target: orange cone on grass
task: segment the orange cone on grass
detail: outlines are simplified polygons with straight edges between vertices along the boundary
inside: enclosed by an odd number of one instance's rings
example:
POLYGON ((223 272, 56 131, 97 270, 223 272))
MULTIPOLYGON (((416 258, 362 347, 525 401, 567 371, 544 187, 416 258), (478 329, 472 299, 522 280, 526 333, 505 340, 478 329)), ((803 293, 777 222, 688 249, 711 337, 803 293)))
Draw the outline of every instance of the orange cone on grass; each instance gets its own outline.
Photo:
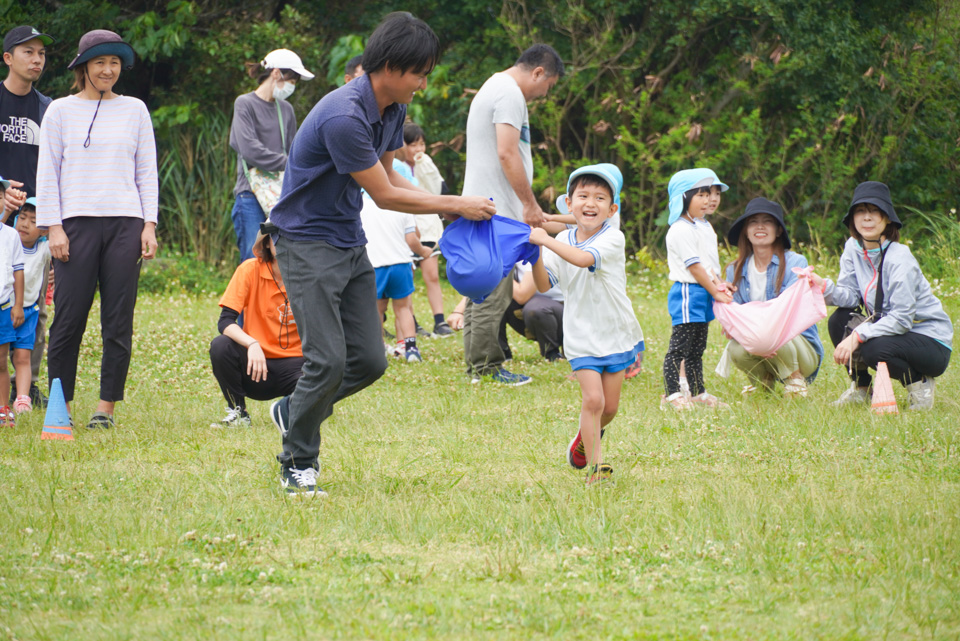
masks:
POLYGON ((898 414, 898 409, 887 364, 884 362, 878 362, 876 374, 874 381, 874 387, 871 410, 877 414, 884 414, 889 413, 898 414))
POLYGON ((60 378, 55 378, 52 383, 41 436, 41 440, 74 440, 70 418, 63 392, 60 378))

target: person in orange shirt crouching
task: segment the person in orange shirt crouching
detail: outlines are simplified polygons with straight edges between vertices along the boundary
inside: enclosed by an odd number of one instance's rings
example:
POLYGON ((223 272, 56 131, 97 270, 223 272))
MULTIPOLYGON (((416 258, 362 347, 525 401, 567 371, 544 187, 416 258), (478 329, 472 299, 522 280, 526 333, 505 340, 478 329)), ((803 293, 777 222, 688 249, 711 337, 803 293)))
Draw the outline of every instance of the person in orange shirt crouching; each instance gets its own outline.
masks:
POLYGON ((274 244, 269 234, 270 221, 262 225, 252 248, 254 256, 239 265, 219 302, 221 313, 218 323, 220 334, 211 342, 210 355, 213 373, 228 404, 226 414, 219 422, 210 425, 214 428, 251 426, 251 419, 246 407, 246 398, 269 400, 291 394, 302 374, 303 358, 301 343, 276 258, 274 244), (242 327, 238 322, 242 313, 242 327))

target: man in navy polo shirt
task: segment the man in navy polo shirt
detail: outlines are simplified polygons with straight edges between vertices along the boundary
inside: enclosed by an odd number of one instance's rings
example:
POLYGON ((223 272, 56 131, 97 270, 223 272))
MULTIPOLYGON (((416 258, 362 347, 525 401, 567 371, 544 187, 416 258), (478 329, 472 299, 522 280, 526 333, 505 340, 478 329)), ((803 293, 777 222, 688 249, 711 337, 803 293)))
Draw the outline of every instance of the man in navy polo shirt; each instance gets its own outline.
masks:
POLYGON ((377 381, 386 368, 376 296, 374 271, 368 259, 360 217, 362 187, 380 208, 417 214, 455 213, 472 220, 489 219, 496 211, 494 203, 481 196, 435 196, 413 186, 391 168, 395 150, 403 146, 402 130, 407 108, 416 91, 426 88, 427 77, 439 58, 439 41, 428 25, 405 11, 388 14, 370 37, 361 62, 365 74, 324 97, 309 113, 297 133, 288 158, 281 198, 272 212, 278 262, 303 346, 304 371, 293 394, 273 403, 270 415, 283 436, 283 452, 277 456, 282 468, 282 485, 291 496, 326 496, 317 483, 321 423, 331 414, 334 403, 377 381))

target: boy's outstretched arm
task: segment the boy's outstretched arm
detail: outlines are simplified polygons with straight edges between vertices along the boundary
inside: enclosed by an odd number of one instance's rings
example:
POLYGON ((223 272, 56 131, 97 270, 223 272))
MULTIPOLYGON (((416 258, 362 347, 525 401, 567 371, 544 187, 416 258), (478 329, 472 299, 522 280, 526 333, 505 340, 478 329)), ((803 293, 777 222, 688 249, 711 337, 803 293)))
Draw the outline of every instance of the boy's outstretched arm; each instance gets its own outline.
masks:
POLYGON ((708 273, 705 267, 700 263, 695 263, 687 267, 687 268, 696 280, 717 302, 726 303, 730 303, 733 299, 731 293, 726 290, 720 290, 717 283, 708 273))
POLYGON ((537 290, 541 293, 547 292, 551 288, 549 276, 543 262, 543 253, 542 250, 540 256, 532 268, 532 273, 537 290))
POLYGON ((542 228, 533 228, 529 238, 529 242, 542 247, 546 247, 550 249, 568 263, 578 267, 586 268, 595 264, 595 258, 593 254, 576 248, 556 240, 552 237, 542 228))

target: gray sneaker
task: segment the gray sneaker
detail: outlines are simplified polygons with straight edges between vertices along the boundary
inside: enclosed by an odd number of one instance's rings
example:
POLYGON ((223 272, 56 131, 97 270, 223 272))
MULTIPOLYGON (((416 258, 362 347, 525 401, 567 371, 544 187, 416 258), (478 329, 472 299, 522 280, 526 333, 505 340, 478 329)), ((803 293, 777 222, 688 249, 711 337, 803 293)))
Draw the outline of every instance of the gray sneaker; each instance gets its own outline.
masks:
POLYGON ((862 403, 869 404, 871 401, 871 393, 869 389, 863 389, 858 387, 855 380, 848 389, 843 392, 837 400, 832 402, 831 405, 839 407, 845 405, 862 403))
POLYGON ((931 377, 924 377, 921 381, 910 384, 906 386, 909 396, 909 410, 928 410, 933 408, 935 387, 935 378, 931 377))

